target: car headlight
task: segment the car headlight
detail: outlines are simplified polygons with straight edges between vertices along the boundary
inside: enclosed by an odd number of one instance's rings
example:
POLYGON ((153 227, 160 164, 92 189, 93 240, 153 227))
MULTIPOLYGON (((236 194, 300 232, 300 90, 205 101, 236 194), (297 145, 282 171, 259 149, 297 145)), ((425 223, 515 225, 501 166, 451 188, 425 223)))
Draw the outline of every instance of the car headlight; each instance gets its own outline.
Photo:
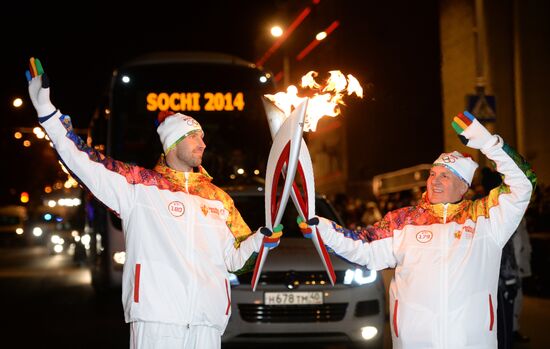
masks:
POLYGON ((240 282, 237 276, 238 275, 232 274, 234 273, 229 273, 229 277, 230 285, 232 286, 236 286, 240 285, 240 282))
POLYGON ((54 234, 50 236, 50 240, 52 243, 58 245, 56 244, 60 244, 64 243, 61 241, 63 240, 59 235, 55 234, 54 234))
POLYGON ((35 237, 39 237, 42 236, 43 232, 43 230, 39 227, 34 227, 32 231, 32 233, 35 237))
POLYGON ((346 270, 343 283, 346 285, 350 285, 354 284, 359 285, 363 285, 371 283, 375 281, 377 277, 377 273, 376 270, 367 270, 359 268, 354 269, 348 269, 346 270))

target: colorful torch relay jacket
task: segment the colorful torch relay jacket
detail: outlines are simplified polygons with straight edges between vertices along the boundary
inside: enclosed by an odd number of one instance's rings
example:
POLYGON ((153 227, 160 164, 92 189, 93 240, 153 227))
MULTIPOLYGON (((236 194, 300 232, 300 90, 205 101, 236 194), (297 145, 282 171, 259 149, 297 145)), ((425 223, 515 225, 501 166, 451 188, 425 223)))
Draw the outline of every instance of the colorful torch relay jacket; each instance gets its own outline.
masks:
POLYGON ((198 173, 185 173, 172 170, 161 161, 153 171, 113 160, 89 147, 73 132, 70 118, 58 111, 50 117, 40 118, 41 125, 45 128, 63 162, 76 178, 102 202, 121 218, 125 237, 126 257, 123 273, 122 298, 126 322, 147 321, 183 325, 201 325, 214 327, 223 333, 230 315, 230 285, 228 271, 240 270, 250 258, 254 258, 261 247, 263 235, 259 232, 252 234, 227 194, 211 183, 211 179, 203 169, 198 173))
POLYGON ((496 331, 497 289, 502 248, 514 232, 527 208, 536 178, 526 162, 497 136, 498 143, 482 152, 491 160, 495 162, 497 170, 503 177, 503 184, 491 191, 487 197, 475 201, 464 200, 456 204, 430 204, 425 193, 419 205, 390 211, 380 222, 358 232, 345 229, 326 219, 320 219, 319 229, 324 243, 340 256, 351 262, 373 269, 396 268, 390 287, 390 320, 392 332, 393 348, 498 348, 496 331))

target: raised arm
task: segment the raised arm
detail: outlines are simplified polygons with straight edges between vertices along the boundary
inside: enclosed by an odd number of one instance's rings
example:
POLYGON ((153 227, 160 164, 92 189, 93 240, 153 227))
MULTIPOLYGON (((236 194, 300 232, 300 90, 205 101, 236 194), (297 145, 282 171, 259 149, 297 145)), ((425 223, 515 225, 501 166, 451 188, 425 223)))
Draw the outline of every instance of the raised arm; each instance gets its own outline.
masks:
POLYGON ((115 212, 120 215, 129 210, 132 201, 134 190, 128 179, 133 177, 140 169, 108 158, 89 146, 74 132, 70 117, 61 113, 52 103, 50 99, 50 83, 39 60, 31 57, 29 69, 26 73, 28 84, 29 97, 37 113, 40 124, 45 129, 54 145, 55 149, 64 165, 79 182, 90 190, 98 199, 115 212))
POLYGON ((489 195, 474 202, 471 213, 472 217, 485 216, 489 218, 491 223, 491 234, 502 248, 518 226, 527 208, 532 192, 536 185, 536 176, 528 163, 511 147, 505 143, 500 136, 491 134, 471 113, 466 111, 454 117, 452 125, 463 143, 471 148, 478 149, 491 160, 495 163, 497 171, 504 177, 502 185, 492 190, 489 195))

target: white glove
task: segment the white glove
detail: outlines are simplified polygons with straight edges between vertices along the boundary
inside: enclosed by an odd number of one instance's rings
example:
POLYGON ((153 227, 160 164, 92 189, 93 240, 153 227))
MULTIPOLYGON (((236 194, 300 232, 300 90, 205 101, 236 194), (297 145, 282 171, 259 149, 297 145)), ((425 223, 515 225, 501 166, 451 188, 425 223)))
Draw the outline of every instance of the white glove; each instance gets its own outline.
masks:
POLYGON ((454 117, 452 124, 455 131, 463 143, 468 146, 475 149, 485 149, 497 143, 498 141, 498 137, 490 133, 472 114, 467 111, 463 112, 454 117))
POLYGON ((39 117, 49 116, 57 110, 50 101, 50 94, 49 81, 45 73, 39 60, 34 58, 30 58, 30 69, 26 72, 26 76, 29 83, 28 88, 30 99, 39 117))

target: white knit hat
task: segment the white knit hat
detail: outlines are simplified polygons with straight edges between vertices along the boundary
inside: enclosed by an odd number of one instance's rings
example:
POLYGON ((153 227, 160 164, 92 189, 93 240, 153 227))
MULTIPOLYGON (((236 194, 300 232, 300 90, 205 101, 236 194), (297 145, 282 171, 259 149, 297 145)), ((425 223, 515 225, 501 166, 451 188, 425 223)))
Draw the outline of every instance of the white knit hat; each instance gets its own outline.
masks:
POLYGON ((196 120, 189 116, 179 113, 174 114, 166 113, 160 113, 158 118, 160 123, 157 129, 163 148, 165 154, 166 154, 188 135, 195 131, 203 131, 200 125, 196 120))
POLYGON ((472 180, 476 169, 477 169, 478 165, 469 155, 461 153, 457 151, 454 151, 450 153, 443 153, 434 161, 433 166, 437 166, 442 165, 446 167, 450 170, 461 179, 469 185, 471 185, 472 180))

